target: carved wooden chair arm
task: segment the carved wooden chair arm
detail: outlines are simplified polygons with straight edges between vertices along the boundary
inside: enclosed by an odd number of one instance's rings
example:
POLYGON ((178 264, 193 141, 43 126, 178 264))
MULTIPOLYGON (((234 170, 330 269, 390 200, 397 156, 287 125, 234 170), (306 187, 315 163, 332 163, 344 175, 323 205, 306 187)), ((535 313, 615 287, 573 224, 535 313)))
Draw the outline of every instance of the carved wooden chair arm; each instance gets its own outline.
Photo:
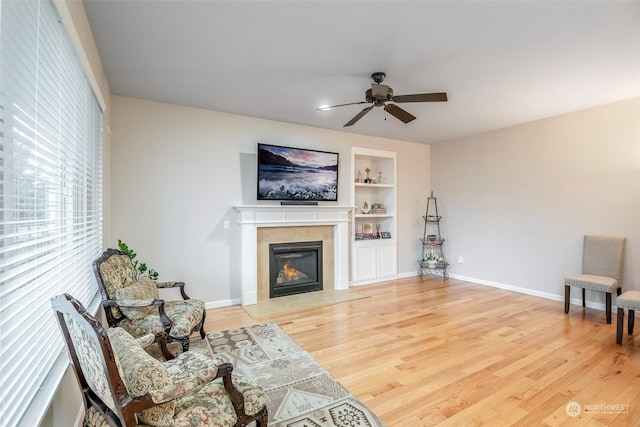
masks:
POLYGON ((156 282, 156 286, 159 288, 176 288, 176 287, 180 288, 180 292, 182 296, 183 299, 186 300, 190 299, 190 298, 186 293, 184 289, 185 287, 185 283, 183 282, 156 282))
POLYGON ((245 402, 243 394, 237 389, 232 380, 232 376, 233 366, 229 363, 225 363, 218 365, 219 369, 218 377, 222 377, 225 390, 229 396, 235 411, 238 418, 237 425, 244 425, 252 419, 252 417, 247 415, 245 411, 245 402))
MULTIPOLYGON (((163 329, 168 333, 172 327, 172 323, 165 311, 165 301, 161 299, 147 299, 143 300, 104 300, 103 305, 105 308, 110 307, 115 307, 119 308, 123 307, 128 308, 153 307, 157 307, 163 329)), ((114 319, 118 322, 124 319, 124 315, 122 317, 114 319)), ((113 327, 118 325, 109 325, 113 327)))

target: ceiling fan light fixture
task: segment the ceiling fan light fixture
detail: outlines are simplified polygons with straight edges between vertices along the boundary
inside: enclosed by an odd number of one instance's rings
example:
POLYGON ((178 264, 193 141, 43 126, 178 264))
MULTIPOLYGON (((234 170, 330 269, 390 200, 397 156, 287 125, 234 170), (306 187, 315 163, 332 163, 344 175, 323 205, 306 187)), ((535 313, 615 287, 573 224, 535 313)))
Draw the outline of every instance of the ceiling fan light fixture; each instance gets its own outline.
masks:
POLYGON ((372 84, 372 94, 375 100, 376 99, 391 99, 393 92, 391 88, 389 86, 380 84, 372 84))

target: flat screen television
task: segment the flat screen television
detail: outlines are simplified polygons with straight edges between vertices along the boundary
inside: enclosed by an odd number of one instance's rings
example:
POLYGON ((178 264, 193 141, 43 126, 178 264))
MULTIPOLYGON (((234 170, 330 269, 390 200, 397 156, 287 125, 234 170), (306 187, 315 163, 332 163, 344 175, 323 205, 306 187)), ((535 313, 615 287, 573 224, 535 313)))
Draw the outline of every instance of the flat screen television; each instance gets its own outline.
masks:
POLYGON ((258 143, 257 178, 257 200, 292 201, 308 202, 329 201, 337 201, 338 187, 338 153, 271 145, 258 143))

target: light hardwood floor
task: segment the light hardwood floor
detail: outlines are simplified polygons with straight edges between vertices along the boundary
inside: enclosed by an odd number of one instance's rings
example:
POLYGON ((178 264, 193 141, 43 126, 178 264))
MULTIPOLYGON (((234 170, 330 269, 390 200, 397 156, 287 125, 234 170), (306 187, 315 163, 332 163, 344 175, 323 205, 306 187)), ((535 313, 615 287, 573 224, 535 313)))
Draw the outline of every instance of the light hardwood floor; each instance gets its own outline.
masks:
POLYGON ((615 313, 612 324, 606 324, 604 312, 572 305, 568 316, 564 314, 563 303, 451 279, 445 282, 440 278, 415 278, 353 288, 368 298, 271 316, 256 321, 239 306, 208 310, 206 326, 207 331, 223 330, 268 321, 276 322, 347 388, 390 426, 575 426, 640 426, 640 345, 625 333, 621 347, 615 344, 616 324, 615 313), (569 416, 566 409, 569 402, 577 402, 580 413, 575 417, 569 416))

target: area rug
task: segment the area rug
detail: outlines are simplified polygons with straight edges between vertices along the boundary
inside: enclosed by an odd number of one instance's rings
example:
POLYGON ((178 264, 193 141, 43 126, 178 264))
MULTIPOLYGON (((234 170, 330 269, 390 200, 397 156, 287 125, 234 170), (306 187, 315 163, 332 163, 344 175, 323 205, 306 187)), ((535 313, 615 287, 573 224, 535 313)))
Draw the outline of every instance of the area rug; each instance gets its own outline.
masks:
MULTIPOLYGON (((236 372, 248 377, 265 389, 269 416, 268 427, 385 427, 384 423, 355 397, 275 323, 271 322, 231 330, 209 333, 204 341, 198 336, 191 339, 190 350, 209 355, 213 354, 224 361, 232 363, 236 372)), ((180 350, 172 342, 170 350, 180 350)), ((147 349, 159 356, 159 352, 154 351, 152 347, 147 349)))
POLYGON ((269 416, 269 426, 280 427, 371 427, 384 426, 380 419, 360 402, 325 369, 281 329, 276 323, 271 322, 247 327, 208 334, 207 338, 213 353, 218 357, 233 364, 235 371, 244 375, 262 386, 266 391, 269 416))

